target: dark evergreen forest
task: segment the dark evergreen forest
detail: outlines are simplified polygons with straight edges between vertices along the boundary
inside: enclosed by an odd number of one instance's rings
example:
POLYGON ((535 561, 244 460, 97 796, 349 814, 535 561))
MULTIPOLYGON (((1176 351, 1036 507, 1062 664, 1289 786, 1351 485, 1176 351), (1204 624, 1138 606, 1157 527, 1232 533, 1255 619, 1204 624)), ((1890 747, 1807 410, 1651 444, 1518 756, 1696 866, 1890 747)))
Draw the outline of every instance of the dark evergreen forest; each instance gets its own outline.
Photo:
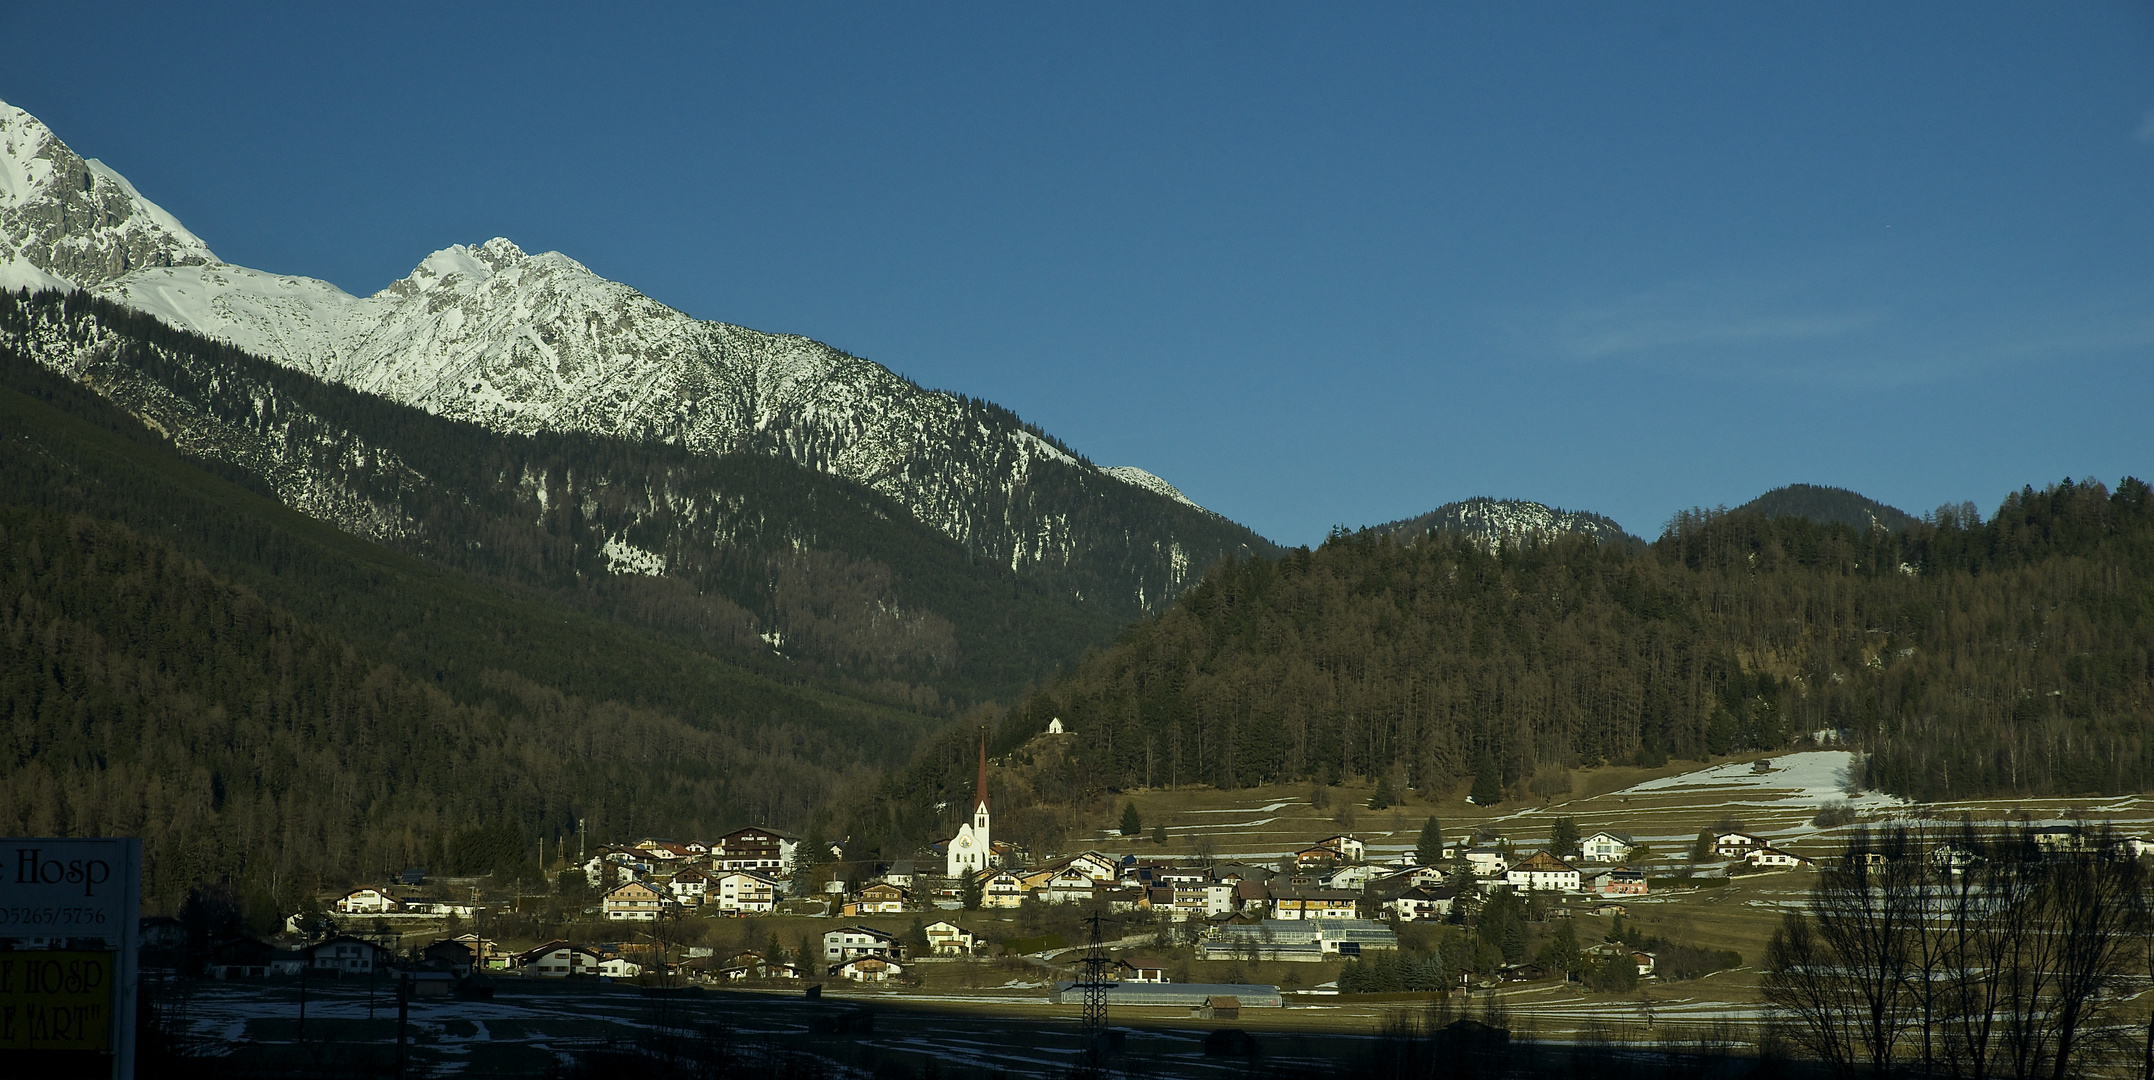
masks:
POLYGON ((709 835, 751 821, 809 822, 889 760, 903 760, 938 722, 756 674, 616 620, 473 580, 360 540, 203 471, 99 396, 17 358, 0 359, 0 694, 9 744, 0 774, 0 832, 67 835, 134 834, 145 837, 150 908, 169 912, 193 885, 228 880, 257 912, 292 911, 296 897, 412 864, 509 876, 537 873, 538 845, 587 821, 594 835, 709 835))
POLYGON ((2127 477, 2113 494, 2097 481, 2070 481, 2011 494, 1986 524, 1948 508, 1900 533, 1749 512, 1685 512, 1642 552, 1574 537, 1490 551, 1436 534, 1407 544, 1373 531, 1338 533, 1317 549, 1221 564, 1175 606, 1022 701, 1007 723, 1006 743, 1060 716, 1088 739, 1081 783, 1093 789, 1194 784, 1231 785, 1377 775, 1442 792, 1483 773, 1514 794, 1541 768, 1677 759, 1812 744, 1813 733, 1832 732, 1869 751, 1868 784, 1912 797, 2138 791, 2154 785, 2154 514, 2147 484, 2127 477))

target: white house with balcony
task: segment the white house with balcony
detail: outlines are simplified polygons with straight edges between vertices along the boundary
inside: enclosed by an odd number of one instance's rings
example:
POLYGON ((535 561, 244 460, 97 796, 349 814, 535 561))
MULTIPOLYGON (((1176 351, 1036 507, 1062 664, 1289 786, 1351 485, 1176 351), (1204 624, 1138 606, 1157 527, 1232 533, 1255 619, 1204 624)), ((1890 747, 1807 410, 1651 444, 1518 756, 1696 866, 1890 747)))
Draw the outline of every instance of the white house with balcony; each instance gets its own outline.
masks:
POLYGON ((716 906, 721 912, 745 914, 767 914, 774 911, 779 891, 776 881, 761 874, 745 871, 732 871, 718 876, 714 892, 716 906))
POLYGON ((1582 861, 1619 863, 1627 861, 1637 846, 1631 834, 1604 830, 1595 833, 1583 839, 1580 845, 1580 857, 1582 861))
POLYGON ((1469 847, 1464 854, 1464 859, 1470 871, 1477 877, 1493 877, 1502 876, 1507 870, 1509 863, 1505 851, 1499 847, 1469 847))
POLYGON ((868 957, 894 959, 899 951, 897 938, 889 933, 862 926, 851 926, 828 931, 823 936, 824 958, 826 963, 834 964, 858 958, 868 957))
POLYGON ((667 902, 667 896, 642 881, 630 881, 608 892, 601 901, 604 918, 614 921, 656 921, 667 902))

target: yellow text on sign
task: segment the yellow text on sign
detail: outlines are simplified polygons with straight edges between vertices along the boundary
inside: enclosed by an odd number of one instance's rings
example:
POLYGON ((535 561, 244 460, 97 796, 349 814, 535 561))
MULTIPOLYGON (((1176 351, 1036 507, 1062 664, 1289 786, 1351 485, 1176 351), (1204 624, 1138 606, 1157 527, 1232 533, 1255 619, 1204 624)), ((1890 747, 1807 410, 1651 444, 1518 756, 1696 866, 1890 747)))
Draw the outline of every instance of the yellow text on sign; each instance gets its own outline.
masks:
POLYGON ((0 1049, 78 1050, 105 1051, 109 1049, 114 957, 110 952, 26 951, 0 953, 0 1049))

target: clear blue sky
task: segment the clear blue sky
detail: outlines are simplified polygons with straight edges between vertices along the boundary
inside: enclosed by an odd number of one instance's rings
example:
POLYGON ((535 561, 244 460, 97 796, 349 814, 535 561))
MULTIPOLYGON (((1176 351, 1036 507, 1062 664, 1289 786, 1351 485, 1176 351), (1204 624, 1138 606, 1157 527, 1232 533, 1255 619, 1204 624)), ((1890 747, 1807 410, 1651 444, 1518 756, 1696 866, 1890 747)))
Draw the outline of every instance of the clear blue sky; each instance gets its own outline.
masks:
POLYGON ((373 292, 440 247, 504 234, 530 250, 557 249, 694 315, 820 338, 925 383, 1003 402, 1102 463, 1148 467, 1212 508, 1290 544, 1484 493, 1602 511, 1648 536, 1677 508, 1738 502, 1790 481, 1845 485, 1913 511, 2073 476, 2154 475, 2154 5, 1288 5, 507 6, 91 5, 0 0, 0 94, 128 176, 232 261, 373 292))

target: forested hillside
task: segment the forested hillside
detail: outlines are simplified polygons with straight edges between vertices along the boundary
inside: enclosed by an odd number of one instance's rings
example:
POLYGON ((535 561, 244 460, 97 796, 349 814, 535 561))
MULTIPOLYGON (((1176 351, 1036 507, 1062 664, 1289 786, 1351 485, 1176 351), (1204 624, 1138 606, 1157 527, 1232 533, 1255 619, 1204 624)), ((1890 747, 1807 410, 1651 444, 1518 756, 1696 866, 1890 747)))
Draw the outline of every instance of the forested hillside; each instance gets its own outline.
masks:
POLYGON ((354 538, 201 470, 103 398, 12 355, 0 355, 0 698, 9 720, 0 771, 0 829, 28 835, 130 832, 146 837, 150 907, 168 912, 189 886, 229 878, 261 911, 288 910, 297 895, 417 862, 452 870, 536 871, 537 844, 587 818, 594 834, 708 834, 751 821, 805 824, 891 760, 904 760, 936 722, 754 674, 620 621, 485 584, 354 538))
POLYGON ((1338 533, 1316 550, 1221 565, 1175 606, 1023 702, 1005 725, 1011 739, 1058 715, 1088 736, 1083 782, 1090 787, 1250 783, 1384 773, 1428 791, 1473 781, 1480 798, 1519 794, 1540 768, 1669 759, 1781 746, 1839 729, 1870 751, 1870 783, 1911 797, 2146 790, 2154 781, 2154 512, 2146 483, 2127 478, 2113 495, 2091 480, 2012 494, 1986 525, 1947 510, 1903 533, 1749 513, 1687 512, 1643 552, 1572 536, 1497 550, 1438 535, 1407 545, 1379 532, 1338 533))
MULTIPOLYGON (((527 589, 672 636, 685 644, 788 679, 812 679, 841 692, 946 714, 968 701, 1007 694, 1112 635, 1136 608, 1106 599, 1123 591, 1107 579, 1143 569, 1072 565, 1055 574, 1020 572, 977 556, 876 491, 775 456, 748 452, 714 457, 667 443, 578 434, 506 435, 338 386, 196 337, 102 300, 44 292, 32 298, 0 293, 0 343, 88 388, 163 434, 188 457, 289 506, 353 534, 485 580, 527 589)), ((1217 551, 1236 550, 1247 530, 1185 507, 1146 497, 1187 516, 1217 551)), ((1157 524, 1121 516, 1139 504, 1103 503, 1090 509, 1087 526, 1140 537, 1157 524)), ((1025 498, 1080 498, 1081 492, 1051 493, 1055 474, 1041 473, 1025 498)))

